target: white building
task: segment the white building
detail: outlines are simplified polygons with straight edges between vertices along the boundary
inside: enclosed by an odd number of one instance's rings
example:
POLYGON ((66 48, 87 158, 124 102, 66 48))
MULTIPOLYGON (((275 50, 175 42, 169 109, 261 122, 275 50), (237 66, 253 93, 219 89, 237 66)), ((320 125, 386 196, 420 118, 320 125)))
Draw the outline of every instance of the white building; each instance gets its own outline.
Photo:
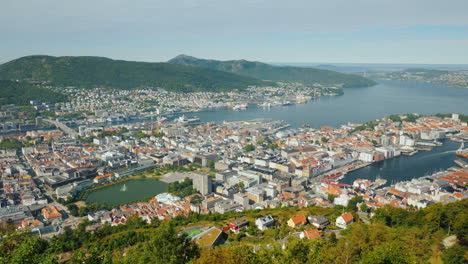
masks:
POLYGON ((346 229, 349 224, 353 223, 354 219, 353 215, 351 213, 347 212, 348 213, 345 213, 336 219, 336 223, 335 221, 336 226, 340 227, 341 228, 346 229))
POLYGON ((256 226, 261 230, 265 230, 274 225, 274 220, 270 214, 263 216, 258 218, 255 222, 256 226))

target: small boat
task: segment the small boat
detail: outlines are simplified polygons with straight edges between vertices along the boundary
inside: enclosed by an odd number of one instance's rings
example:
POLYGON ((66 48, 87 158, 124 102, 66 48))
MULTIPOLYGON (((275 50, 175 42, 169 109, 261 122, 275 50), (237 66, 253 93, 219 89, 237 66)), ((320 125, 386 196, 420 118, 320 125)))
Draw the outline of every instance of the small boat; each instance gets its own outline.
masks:
POLYGON ((335 173, 330 175, 325 176, 326 179, 334 179, 336 178, 341 179, 340 177, 344 176, 344 173, 342 172, 337 172, 339 173, 335 173))
POLYGON ((127 187, 125 183, 121 188, 120 191, 122 192, 126 192, 127 191, 127 187))
POLYGON ((455 155, 465 158, 468 158, 468 149, 465 149, 464 146, 464 142, 463 140, 459 148, 456 152, 455 155))

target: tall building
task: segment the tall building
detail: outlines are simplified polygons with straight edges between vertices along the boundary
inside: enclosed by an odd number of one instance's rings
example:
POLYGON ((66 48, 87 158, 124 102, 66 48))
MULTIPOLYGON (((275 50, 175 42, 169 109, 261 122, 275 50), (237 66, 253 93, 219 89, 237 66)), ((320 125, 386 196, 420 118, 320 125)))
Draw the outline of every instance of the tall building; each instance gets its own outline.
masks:
POLYGON ((35 119, 36 127, 41 127, 42 125, 42 118, 40 117, 38 117, 35 119))
POLYGON ((79 126, 78 131, 79 129, 79 136, 81 137, 85 137, 86 135, 86 126, 79 126))
POLYGON ((193 187, 203 195, 206 195, 212 192, 212 181, 210 176, 206 174, 198 173, 194 173, 193 180, 193 187))

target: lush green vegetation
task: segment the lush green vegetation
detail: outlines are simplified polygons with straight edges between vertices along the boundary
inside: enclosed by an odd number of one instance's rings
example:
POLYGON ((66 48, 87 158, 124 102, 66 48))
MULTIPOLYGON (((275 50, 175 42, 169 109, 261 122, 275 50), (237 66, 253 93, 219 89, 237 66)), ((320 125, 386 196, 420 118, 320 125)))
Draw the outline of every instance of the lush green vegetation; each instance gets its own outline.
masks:
POLYGON ((372 121, 365 123, 359 126, 354 127, 353 129, 349 131, 349 134, 353 134, 352 133, 364 130, 374 130, 374 127, 379 124, 378 123, 377 121, 372 121))
POLYGON ((0 140, 0 149, 14 149, 18 151, 20 151, 23 146, 23 143, 17 139, 15 138, 5 138, 0 140))
POLYGON ((98 86, 125 89, 130 89, 140 87, 160 87, 168 90, 180 92, 203 91, 225 91, 235 89, 243 89, 250 85, 263 85, 267 83, 253 78, 211 69, 182 65, 177 65, 166 63, 153 63, 116 60, 99 57, 63 57, 41 56, 27 56, 0 65, 0 79, 9 80, 44 81, 56 86, 72 86, 88 88, 98 86))
POLYGON ((391 121, 396 122, 401 122, 401 119, 399 115, 392 114, 394 115, 390 115, 389 118, 391 121))
MULTIPOLYGON (((453 115, 448 113, 442 114, 444 113, 439 113, 435 115, 441 118, 451 118, 452 116, 453 115)), ((460 121, 464 122, 468 122, 468 115, 465 115, 459 114, 459 117, 460 121)))
POLYGON ((252 144, 247 144, 244 148, 245 151, 248 152, 254 151, 256 149, 254 145, 252 144))
POLYGON ((332 222, 342 212, 343 208, 283 208, 259 210, 251 210, 240 213, 232 212, 224 214, 218 214, 178 216, 168 223, 162 223, 155 218, 150 225, 135 216, 129 217, 126 224, 113 227, 107 224, 94 232, 86 232, 86 227, 93 223, 84 222, 75 230, 65 229, 63 233, 47 241, 26 233, 19 232, 8 226, 3 226, 0 230, 0 234, 3 238, 0 242, 0 263, 58 263, 59 259, 67 263, 202 263, 338 263, 459 263, 466 263, 468 246, 468 199, 456 202, 447 204, 434 204, 422 210, 407 210, 386 206, 375 211, 371 224, 360 223, 356 214, 356 222, 337 236, 334 232, 325 234, 323 238, 314 240, 301 240, 290 234, 292 230, 284 224, 288 218, 299 213, 327 215, 332 222), (271 214, 278 222, 277 227, 262 231, 251 227, 237 234, 229 234, 230 245, 209 249, 201 249, 187 239, 185 235, 178 235, 187 224, 200 222, 204 225, 224 226, 234 218, 244 214, 251 223, 256 217, 267 213, 271 214), (442 242, 445 236, 456 234, 459 242, 455 245, 446 249, 442 242), (286 249, 281 249, 284 241, 286 249))
POLYGON ((375 85, 374 81, 365 78, 357 75, 347 74, 326 70, 312 68, 308 68, 284 66, 275 66, 259 62, 254 62, 243 60, 224 61, 210 60, 205 60, 183 55, 180 55, 170 60, 169 63, 181 65, 190 65, 208 68, 228 72, 234 73, 264 80, 279 81, 287 82, 291 81, 296 82, 302 82, 307 84, 314 83, 321 83, 331 85, 343 84, 344 87, 362 87, 375 85))
POLYGON ((49 89, 37 87, 26 83, 7 80, 1 80, 1 73, 0 76, 0 105, 10 104, 21 105, 29 105, 30 100, 39 100, 45 102, 53 103, 66 101, 67 97, 61 93, 55 92, 49 89))
POLYGON ((181 182, 176 181, 168 184, 167 188, 167 192, 168 192, 180 197, 184 197, 188 196, 197 192, 193 187, 193 180, 187 177, 181 182))
POLYGON ((411 122, 416 122, 419 117, 418 115, 411 114, 407 114, 405 119, 404 120, 404 121, 411 122))

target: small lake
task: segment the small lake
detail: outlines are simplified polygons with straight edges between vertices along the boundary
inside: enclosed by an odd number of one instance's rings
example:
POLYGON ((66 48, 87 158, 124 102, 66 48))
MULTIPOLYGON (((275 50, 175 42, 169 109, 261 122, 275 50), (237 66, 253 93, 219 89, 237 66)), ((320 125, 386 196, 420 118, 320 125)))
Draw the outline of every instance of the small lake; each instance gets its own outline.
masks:
POLYGON ((97 203, 110 205, 115 206, 130 203, 141 200, 149 196, 153 197, 158 194, 165 192, 167 184, 156 179, 132 179, 122 182, 118 183, 95 190, 90 193, 86 201, 92 203, 97 203))

